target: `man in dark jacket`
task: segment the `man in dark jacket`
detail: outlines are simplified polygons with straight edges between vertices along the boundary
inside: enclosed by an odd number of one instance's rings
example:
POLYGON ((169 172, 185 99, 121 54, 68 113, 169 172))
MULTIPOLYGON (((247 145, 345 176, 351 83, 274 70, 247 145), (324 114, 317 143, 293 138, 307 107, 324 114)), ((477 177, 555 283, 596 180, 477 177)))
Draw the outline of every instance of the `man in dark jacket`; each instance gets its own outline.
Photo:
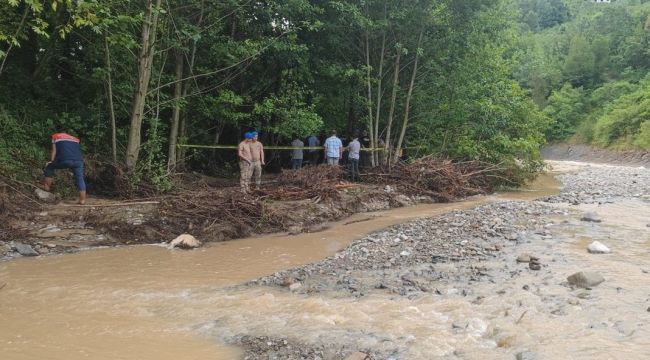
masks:
POLYGON ((50 161, 46 163, 44 170, 44 179, 42 184, 42 188, 49 192, 53 182, 54 171, 58 169, 71 169, 74 175, 76 186, 79 192, 79 204, 85 204, 86 198, 86 185, 84 179, 84 167, 83 156, 81 151, 79 139, 67 133, 67 129, 63 127, 59 127, 56 132, 51 136, 52 140, 52 145, 50 161))

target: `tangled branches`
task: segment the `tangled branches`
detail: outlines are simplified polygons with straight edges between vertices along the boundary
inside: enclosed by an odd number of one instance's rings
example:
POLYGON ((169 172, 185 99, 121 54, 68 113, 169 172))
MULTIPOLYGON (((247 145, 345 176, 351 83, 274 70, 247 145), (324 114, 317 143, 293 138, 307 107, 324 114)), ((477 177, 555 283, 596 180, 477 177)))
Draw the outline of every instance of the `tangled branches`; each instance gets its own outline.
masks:
POLYGON ((345 172, 343 168, 324 165, 307 167, 299 170, 291 170, 283 171, 277 178, 273 187, 259 191, 260 195, 276 200, 299 200, 313 198, 337 198, 339 194, 338 189, 348 186, 342 182, 345 172))
POLYGON ((366 181, 377 184, 393 184, 402 188, 406 193, 432 196, 435 200, 447 202, 460 197, 483 194, 491 189, 490 175, 498 170, 494 167, 487 167, 477 162, 454 162, 447 160, 426 157, 409 163, 405 162, 400 162, 390 167, 380 167, 372 169, 364 177, 366 181))

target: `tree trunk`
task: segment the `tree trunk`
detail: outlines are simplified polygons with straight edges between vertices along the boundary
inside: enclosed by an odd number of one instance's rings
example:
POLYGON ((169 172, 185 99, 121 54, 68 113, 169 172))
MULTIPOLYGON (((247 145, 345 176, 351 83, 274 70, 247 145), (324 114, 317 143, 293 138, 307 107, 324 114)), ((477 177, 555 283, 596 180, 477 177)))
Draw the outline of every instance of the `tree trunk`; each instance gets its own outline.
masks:
POLYGON ((418 64, 420 49, 421 44, 423 35, 423 30, 421 30, 419 35, 412 75, 410 82, 406 99, 403 122, 401 130, 397 144, 395 153, 393 157, 393 163, 395 163, 399 160, 400 150, 402 146, 409 118, 410 102, 411 100, 418 68, 418 64))
MULTIPOLYGON (((377 95, 376 114, 375 119, 374 138, 377 139, 379 138, 379 127, 380 119, 381 103, 383 92, 382 86, 383 72, 383 66, 385 55, 385 47, 386 37, 385 32, 382 35, 382 41, 380 59, 378 73, 377 95)), ((373 151, 373 160, 377 163, 379 163, 379 153, 373 151)))
MULTIPOLYGON (((180 114, 179 123, 180 131, 179 131, 181 139, 186 139, 187 133, 187 114, 184 110, 180 114)), ((190 58, 188 62, 188 73, 193 76, 193 69, 195 61, 197 48, 197 41, 193 39, 191 54, 190 58)), ((186 148, 180 148, 177 153, 176 166, 179 167, 183 167, 186 152, 186 148)), ((201 7, 198 20, 196 25, 199 29, 203 21, 204 13, 204 1, 201 1, 201 7)), ((189 79, 183 82, 182 98, 184 99, 187 95, 189 91, 190 83, 189 79)), ((192 81, 196 81, 195 79, 192 81)))
POLYGON ((145 0, 145 5, 144 18, 142 26, 141 41, 141 47, 138 58, 138 78, 136 84, 136 89, 133 102, 128 140, 126 152, 126 167, 130 170, 134 169, 137 164, 141 141, 141 129, 145 104, 149 83, 151 76, 157 28, 158 16, 162 0, 156 0, 155 10, 153 9, 151 0, 145 0))
MULTIPOLYGON (((372 105, 372 92, 371 75, 370 52, 370 43, 368 33, 366 30, 365 37, 365 52, 366 58, 367 92, 367 100, 368 120, 368 124, 370 140, 371 148, 375 149, 376 145, 376 138, 374 135, 373 114, 372 105)), ((371 158, 371 164, 373 167, 377 165, 373 151, 371 158)))
POLYGON ((175 101, 172 113, 171 125, 170 129, 168 153, 168 171, 173 172, 176 166, 176 159, 177 155, 176 153, 178 134, 180 113, 181 107, 182 86, 184 59, 183 54, 181 50, 177 50, 175 56, 175 73, 177 81, 174 87, 174 97, 175 101))
POLYGON ((111 137, 112 155, 112 159, 113 163, 117 164, 117 151, 116 128, 116 123, 114 107, 113 99, 112 82, 112 68, 110 55, 110 51, 107 38, 105 35, 105 58, 107 69, 107 84, 108 100, 110 117, 111 127, 111 137))
POLYGON ((388 116, 388 120, 386 128, 385 143, 385 160, 390 162, 391 152, 390 154, 391 136, 391 129, 394 116, 395 105, 396 105, 397 90, 399 86, 400 58, 401 60, 401 49, 397 48, 397 56, 395 62, 395 66, 393 83, 390 108, 388 116))

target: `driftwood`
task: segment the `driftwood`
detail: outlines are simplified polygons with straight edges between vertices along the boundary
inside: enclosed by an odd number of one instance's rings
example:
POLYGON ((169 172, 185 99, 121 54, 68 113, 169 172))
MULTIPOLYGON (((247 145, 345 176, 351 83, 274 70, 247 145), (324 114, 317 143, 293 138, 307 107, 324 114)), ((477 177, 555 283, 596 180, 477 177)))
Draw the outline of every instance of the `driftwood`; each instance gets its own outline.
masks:
POLYGON ((491 190, 490 176, 498 172, 498 168, 472 161, 468 162, 455 162, 427 157, 411 162, 400 162, 390 167, 379 167, 369 170, 364 177, 364 181, 381 185, 388 184, 398 186, 400 191, 414 195, 425 195, 430 196, 439 201, 450 201, 457 198, 485 193, 491 190))

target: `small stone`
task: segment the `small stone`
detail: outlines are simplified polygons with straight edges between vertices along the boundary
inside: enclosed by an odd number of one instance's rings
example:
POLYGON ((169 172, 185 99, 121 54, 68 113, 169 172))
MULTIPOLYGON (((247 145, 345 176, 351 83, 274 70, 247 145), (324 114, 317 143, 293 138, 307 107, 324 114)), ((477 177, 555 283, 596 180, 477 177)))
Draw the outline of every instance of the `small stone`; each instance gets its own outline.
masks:
POLYGON ((292 291, 296 291, 302 287, 302 284, 299 282, 297 282, 290 285, 289 286, 289 290, 292 291))
POLYGON ((600 216, 597 213, 593 212, 588 212, 584 214, 581 219, 582 221, 599 223, 603 221, 602 220, 600 216))
POLYGON ((596 254, 606 254, 611 252, 609 248, 603 244, 598 241, 595 241, 588 245, 587 249, 589 253, 596 254))
POLYGON ((647 312, 650 312, 650 307, 648 307, 647 312))
POLYGON ((530 255, 525 253, 520 255, 519 255, 516 260, 519 263, 529 263, 531 259, 530 255))
POLYGON ((468 322, 460 321, 456 321, 452 323, 452 328, 455 329, 466 329, 468 326, 469 325, 468 322))
POLYGON ((605 281, 605 279, 598 273, 594 272, 590 272, 579 272, 572 275, 567 278, 569 284, 582 288, 588 288, 596 286, 605 281))
POLYGON ((39 256, 40 254, 31 246, 26 244, 20 243, 15 243, 14 246, 15 249, 20 255, 25 256, 39 256))
POLYGON ((529 264, 529 268, 536 271, 541 270, 541 265, 539 263, 531 262, 529 264))
POLYGON ((372 358, 367 354, 363 352, 358 351, 356 352, 351 354, 346 357, 345 360, 368 360, 372 358))
POLYGON ((47 247, 51 249, 56 248, 57 245, 52 243, 47 243, 46 246, 47 247))
POLYGON ((399 254, 402 256, 407 257, 411 255, 411 252, 404 250, 406 251, 403 251, 399 254))
POLYGON ((56 196, 52 193, 41 189, 36 187, 35 191, 35 195, 42 201, 48 202, 52 202, 56 200, 56 196))
POLYGON ((293 225, 295 226, 290 226, 288 229, 288 235, 297 235, 302 233, 303 229, 301 226, 293 225))
POLYGON ((515 354, 515 359, 518 360, 536 360, 537 358, 536 354, 532 352, 526 351, 515 354))
POLYGON ((586 299, 590 298, 591 294, 588 292, 582 292, 577 295, 578 298, 582 299, 586 299))
POLYGON ((571 305, 579 305, 580 303, 578 299, 571 298, 566 301, 571 305))

